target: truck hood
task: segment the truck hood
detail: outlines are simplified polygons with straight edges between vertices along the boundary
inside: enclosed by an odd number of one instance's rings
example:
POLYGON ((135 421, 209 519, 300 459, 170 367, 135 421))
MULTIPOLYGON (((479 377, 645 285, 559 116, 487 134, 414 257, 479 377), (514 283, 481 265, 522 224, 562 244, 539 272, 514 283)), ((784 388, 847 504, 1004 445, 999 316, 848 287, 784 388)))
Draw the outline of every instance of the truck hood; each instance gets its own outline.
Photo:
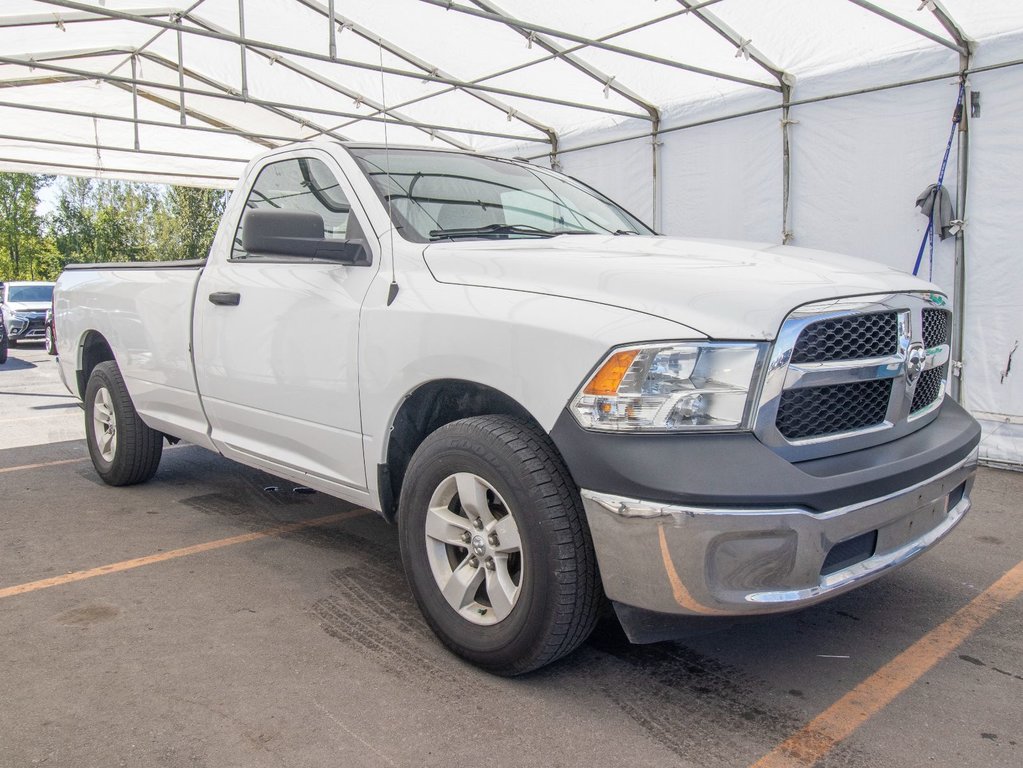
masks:
POLYGON ((556 296, 626 308, 681 323, 713 339, 774 339, 786 315, 797 306, 825 299, 871 294, 936 290, 932 284, 878 263, 816 250, 760 243, 639 236, 567 235, 553 238, 439 243, 427 245, 423 257, 438 282, 496 288, 556 296))
POLYGON ((44 312, 51 307, 51 302, 47 301, 41 302, 8 302, 6 305, 12 313, 23 313, 43 311, 44 312))

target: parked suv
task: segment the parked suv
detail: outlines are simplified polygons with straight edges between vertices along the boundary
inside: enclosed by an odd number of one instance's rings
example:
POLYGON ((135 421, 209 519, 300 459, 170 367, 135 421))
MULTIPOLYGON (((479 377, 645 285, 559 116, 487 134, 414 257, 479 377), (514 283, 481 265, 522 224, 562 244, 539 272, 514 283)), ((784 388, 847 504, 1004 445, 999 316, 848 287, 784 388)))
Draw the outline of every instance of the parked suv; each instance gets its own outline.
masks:
POLYGON ((2 306, 3 322, 6 327, 10 346, 16 346, 19 341, 45 341, 46 329, 46 311, 51 308, 54 283, 35 281, 19 281, 4 284, 0 290, 0 302, 2 306))

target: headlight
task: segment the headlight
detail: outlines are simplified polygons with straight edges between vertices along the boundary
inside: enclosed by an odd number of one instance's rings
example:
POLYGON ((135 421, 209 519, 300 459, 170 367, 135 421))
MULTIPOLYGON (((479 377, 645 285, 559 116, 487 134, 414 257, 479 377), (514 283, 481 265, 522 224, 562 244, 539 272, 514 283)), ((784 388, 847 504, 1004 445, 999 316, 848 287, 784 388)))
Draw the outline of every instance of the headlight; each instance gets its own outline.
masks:
POLYGON ((613 350, 574 397, 570 409, 583 427, 596 430, 666 432, 693 430, 739 430, 751 428, 752 414, 751 400, 767 345, 758 343, 673 342, 631 346, 613 350))

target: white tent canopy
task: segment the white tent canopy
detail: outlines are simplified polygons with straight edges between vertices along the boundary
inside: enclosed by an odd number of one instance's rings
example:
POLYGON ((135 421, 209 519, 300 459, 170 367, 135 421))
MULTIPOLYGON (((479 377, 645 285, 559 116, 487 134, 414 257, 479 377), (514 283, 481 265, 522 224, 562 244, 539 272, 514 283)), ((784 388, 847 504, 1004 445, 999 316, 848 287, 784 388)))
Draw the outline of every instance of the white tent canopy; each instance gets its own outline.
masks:
POLYGON ((952 387, 985 425, 984 455, 991 460, 1023 464, 1023 365, 1013 372, 1011 353, 1023 330, 1023 274, 1011 200, 1023 171, 1023 4, 1017 0, 550 0, 197 0, 155 6, 123 0, 4 0, 0 16, 0 168, 229 187, 249 158, 264 148, 317 137, 448 147, 519 156, 554 165, 599 187, 667 233, 781 242, 832 249, 912 269, 926 221, 913 206, 917 194, 937 177, 963 82, 966 117, 956 130, 945 181, 966 224, 964 236, 937 243, 922 269, 954 296, 964 327, 963 368, 952 387))

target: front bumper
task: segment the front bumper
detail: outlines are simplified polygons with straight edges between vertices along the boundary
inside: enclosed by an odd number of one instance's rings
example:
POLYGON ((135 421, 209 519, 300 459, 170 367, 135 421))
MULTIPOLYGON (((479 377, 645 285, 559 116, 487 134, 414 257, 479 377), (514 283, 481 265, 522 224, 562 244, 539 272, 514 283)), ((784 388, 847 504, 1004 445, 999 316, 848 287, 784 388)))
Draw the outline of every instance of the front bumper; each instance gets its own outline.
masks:
POLYGON ((792 464, 749 434, 676 436, 599 434, 582 430, 566 412, 550 433, 581 491, 605 589, 632 640, 640 642, 677 635, 670 621, 681 620, 693 624, 692 617, 718 617, 718 621, 799 609, 858 586, 916 557, 946 535, 968 512, 981 432, 975 420, 952 400, 946 399, 935 421, 895 441, 843 454, 792 464))
POLYGON ((691 616, 740 616, 787 611, 811 605, 867 582, 919 555, 946 535, 967 513, 977 460, 977 451, 935 477, 893 494, 820 513, 794 508, 747 509, 670 505, 584 490, 583 501, 597 554, 606 593, 614 602, 658 613, 691 616))

